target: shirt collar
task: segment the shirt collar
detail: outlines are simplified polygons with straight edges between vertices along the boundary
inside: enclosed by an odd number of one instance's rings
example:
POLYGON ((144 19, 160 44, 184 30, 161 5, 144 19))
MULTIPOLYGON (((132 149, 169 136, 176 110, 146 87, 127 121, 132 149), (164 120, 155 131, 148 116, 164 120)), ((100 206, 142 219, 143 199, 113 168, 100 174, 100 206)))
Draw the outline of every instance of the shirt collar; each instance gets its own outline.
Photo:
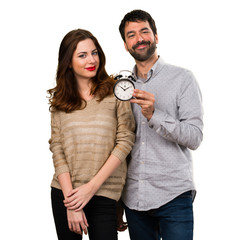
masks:
POLYGON ((142 79, 137 77, 137 69, 136 65, 134 66, 133 71, 133 72, 136 77, 136 79, 141 81, 145 82, 149 81, 152 77, 154 78, 161 70, 165 64, 164 60, 159 56, 158 60, 157 60, 153 66, 149 71, 147 74, 147 79, 142 79))

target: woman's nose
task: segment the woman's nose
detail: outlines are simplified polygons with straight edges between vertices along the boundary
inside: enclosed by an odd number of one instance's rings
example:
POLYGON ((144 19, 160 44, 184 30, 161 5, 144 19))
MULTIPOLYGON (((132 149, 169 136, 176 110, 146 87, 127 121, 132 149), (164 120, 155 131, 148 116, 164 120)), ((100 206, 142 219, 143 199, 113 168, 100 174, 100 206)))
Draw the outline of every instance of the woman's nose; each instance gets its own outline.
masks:
POLYGON ((94 63, 96 61, 94 56, 90 55, 89 58, 89 62, 94 63))

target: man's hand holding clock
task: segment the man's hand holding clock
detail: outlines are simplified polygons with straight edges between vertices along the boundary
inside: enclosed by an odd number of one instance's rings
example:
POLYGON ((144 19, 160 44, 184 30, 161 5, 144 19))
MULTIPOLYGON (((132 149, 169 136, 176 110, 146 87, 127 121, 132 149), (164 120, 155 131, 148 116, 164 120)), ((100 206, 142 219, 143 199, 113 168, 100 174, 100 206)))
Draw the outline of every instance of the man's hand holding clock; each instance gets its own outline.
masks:
POLYGON ((125 70, 123 70, 113 79, 117 80, 117 81, 114 86, 114 94, 118 99, 122 101, 126 101, 130 100, 131 103, 135 103, 139 105, 140 106, 142 110, 141 111, 145 118, 149 121, 151 118, 154 112, 154 105, 155 99, 154 94, 141 90, 135 88, 133 81, 136 81, 133 74, 129 71, 125 70), (131 74, 129 76, 120 74, 126 72, 131 74))
POLYGON ((142 90, 136 89, 135 89, 133 93, 133 97, 135 97, 130 100, 131 103, 135 103, 139 105, 141 107, 141 111, 145 118, 149 121, 153 115, 154 111, 154 106, 155 98, 154 94, 142 90))

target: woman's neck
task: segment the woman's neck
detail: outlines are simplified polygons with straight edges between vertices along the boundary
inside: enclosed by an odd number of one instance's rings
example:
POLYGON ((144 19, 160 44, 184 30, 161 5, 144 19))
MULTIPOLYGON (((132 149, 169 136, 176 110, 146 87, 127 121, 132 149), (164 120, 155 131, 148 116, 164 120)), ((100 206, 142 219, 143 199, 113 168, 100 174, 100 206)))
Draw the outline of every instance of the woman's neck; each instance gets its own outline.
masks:
POLYGON ((87 101, 92 99, 95 96, 91 95, 91 87, 92 85, 91 80, 87 79, 78 79, 78 86, 79 92, 82 98, 87 101))

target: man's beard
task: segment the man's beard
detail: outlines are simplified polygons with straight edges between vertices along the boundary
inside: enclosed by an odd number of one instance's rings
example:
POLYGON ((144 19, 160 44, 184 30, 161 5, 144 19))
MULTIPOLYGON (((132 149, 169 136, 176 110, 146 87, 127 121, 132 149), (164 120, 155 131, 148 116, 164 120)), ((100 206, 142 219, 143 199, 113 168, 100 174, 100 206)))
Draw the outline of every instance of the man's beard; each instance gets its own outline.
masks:
POLYGON ((151 45, 149 41, 143 41, 139 43, 138 43, 132 47, 133 49, 134 50, 130 50, 128 49, 129 52, 135 60, 140 61, 145 61, 149 59, 154 53, 157 47, 156 46, 156 42, 154 39, 154 41, 151 45), (149 47, 146 52, 147 53, 139 53, 135 52, 135 49, 139 46, 141 45, 149 45, 149 47))

